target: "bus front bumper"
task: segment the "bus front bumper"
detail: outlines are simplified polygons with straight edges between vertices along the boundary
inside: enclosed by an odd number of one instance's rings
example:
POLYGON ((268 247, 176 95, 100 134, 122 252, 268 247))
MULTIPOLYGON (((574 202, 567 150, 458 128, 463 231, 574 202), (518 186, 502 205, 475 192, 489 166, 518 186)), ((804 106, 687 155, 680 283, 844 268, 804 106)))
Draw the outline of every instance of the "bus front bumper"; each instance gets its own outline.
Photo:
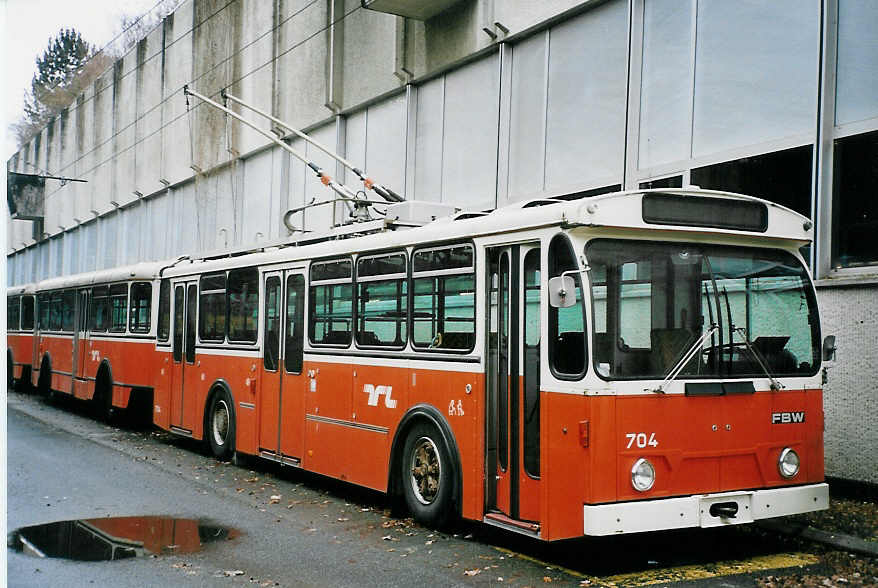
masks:
POLYGON ((751 491, 741 491, 602 505, 584 505, 584 535, 596 536, 698 527, 704 528, 748 523, 758 520, 827 509, 829 505, 829 492, 827 483, 751 491))

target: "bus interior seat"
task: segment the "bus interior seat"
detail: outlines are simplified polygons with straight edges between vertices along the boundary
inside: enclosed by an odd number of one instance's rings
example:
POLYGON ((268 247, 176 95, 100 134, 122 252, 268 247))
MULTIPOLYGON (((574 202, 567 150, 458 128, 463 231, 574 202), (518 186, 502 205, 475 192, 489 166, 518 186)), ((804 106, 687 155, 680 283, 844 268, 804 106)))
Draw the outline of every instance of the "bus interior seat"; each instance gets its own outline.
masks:
POLYGON ((357 338, 358 345, 375 346, 382 345, 376 333, 371 331, 359 331, 357 338))
MULTIPOLYGON (((651 330, 650 339, 652 352, 650 369, 654 373, 668 373, 683 356, 695 340, 695 336, 689 328, 661 328, 651 330)), ((691 359, 688 365, 691 369, 692 364, 691 359)))
POLYGON ((474 333, 462 332, 446 332, 442 334, 442 340, 439 346, 441 348, 464 350, 467 350, 472 348, 475 336, 474 333))

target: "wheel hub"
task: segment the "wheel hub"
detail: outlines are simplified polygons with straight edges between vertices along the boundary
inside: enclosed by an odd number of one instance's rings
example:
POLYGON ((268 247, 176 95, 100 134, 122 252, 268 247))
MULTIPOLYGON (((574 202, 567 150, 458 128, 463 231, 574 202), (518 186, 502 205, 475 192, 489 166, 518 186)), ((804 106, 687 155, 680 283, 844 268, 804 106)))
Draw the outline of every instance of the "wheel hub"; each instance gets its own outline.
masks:
POLYGON ((410 470, 411 474, 410 479, 411 485, 414 495, 421 504, 428 505, 435 501, 438 494, 441 476, 441 462, 437 448, 431 439, 422 436, 415 444, 411 457, 410 470))

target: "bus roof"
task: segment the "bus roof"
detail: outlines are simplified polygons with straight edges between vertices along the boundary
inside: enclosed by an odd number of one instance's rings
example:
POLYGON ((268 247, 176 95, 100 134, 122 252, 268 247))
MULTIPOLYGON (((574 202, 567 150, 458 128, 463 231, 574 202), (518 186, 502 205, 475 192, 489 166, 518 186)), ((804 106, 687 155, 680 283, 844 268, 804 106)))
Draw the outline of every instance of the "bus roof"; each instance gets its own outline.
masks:
POLYGON ((799 247, 811 241, 812 229, 810 220, 792 210, 759 198, 726 192, 695 189, 659 189, 610 193, 578 200, 564 200, 560 198, 541 198, 517 202, 488 213, 461 212, 418 227, 395 231, 386 230, 344 239, 333 238, 331 231, 325 239, 301 245, 292 242, 267 245, 242 256, 217 255, 213 258, 193 256, 168 270, 167 275, 183 275, 227 268, 326 258, 351 254, 355 252, 399 249, 410 246, 424 246, 550 226, 625 229, 647 235, 661 233, 665 238, 670 230, 681 235, 700 235, 699 241, 712 236, 725 239, 732 236, 775 240, 799 247), (718 203, 726 207, 725 211, 741 203, 764 211, 764 230, 742 229, 691 224, 674 224, 666 219, 656 222, 644 221, 643 196, 655 199, 668 198, 667 202, 685 200, 685 206, 696 202, 718 203))
POLYGON ((163 261, 159 262, 143 262, 131 265, 53 278, 41 281, 36 284, 36 290, 41 292, 46 291, 87 286, 94 284, 119 282, 133 280, 151 280, 157 278, 162 268, 171 265, 171 261, 163 261))

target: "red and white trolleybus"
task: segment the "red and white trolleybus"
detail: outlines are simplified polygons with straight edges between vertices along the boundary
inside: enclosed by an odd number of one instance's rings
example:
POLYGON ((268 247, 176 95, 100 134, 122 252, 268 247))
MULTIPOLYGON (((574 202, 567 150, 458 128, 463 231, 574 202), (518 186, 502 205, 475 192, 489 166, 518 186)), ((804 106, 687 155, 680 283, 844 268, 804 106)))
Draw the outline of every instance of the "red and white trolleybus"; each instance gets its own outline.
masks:
MULTIPOLYGON (((194 257, 150 267, 89 291, 93 306, 109 300, 107 335, 85 331, 92 350, 101 340, 100 359, 113 366, 113 398, 132 388, 152 391, 153 422, 164 430, 207 441, 216 457, 250 454, 401 496, 418 521, 437 525, 457 515, 547 540, 668 529, 727 525, 828 508, 823 461, 822 365, 832 343, 822 344, 815 290, 799 250, 813 239, 809 220, 769 201, 729 193, 681 189, 614 193, 581 200, 543 199, 514 204, 488 213, 459 213, 399 231, 418 203, 388 204, 386 219, 350 225, 332 233, 231 255, 194 257), (113 284, 123 284, 129 301, 117 348, 109 343, 116 318, 113 284), (115 366, 124 344, 136 358, 119 379, 115 366), (143 341, 131 342, 136 312, 143 320, 143 341)), ((51 304, 62 285, 47 292, 36 286, 41 326, 44 298, 51 304)), ((54 366, 52 387, 66 385, 58 376, 54 366)))

